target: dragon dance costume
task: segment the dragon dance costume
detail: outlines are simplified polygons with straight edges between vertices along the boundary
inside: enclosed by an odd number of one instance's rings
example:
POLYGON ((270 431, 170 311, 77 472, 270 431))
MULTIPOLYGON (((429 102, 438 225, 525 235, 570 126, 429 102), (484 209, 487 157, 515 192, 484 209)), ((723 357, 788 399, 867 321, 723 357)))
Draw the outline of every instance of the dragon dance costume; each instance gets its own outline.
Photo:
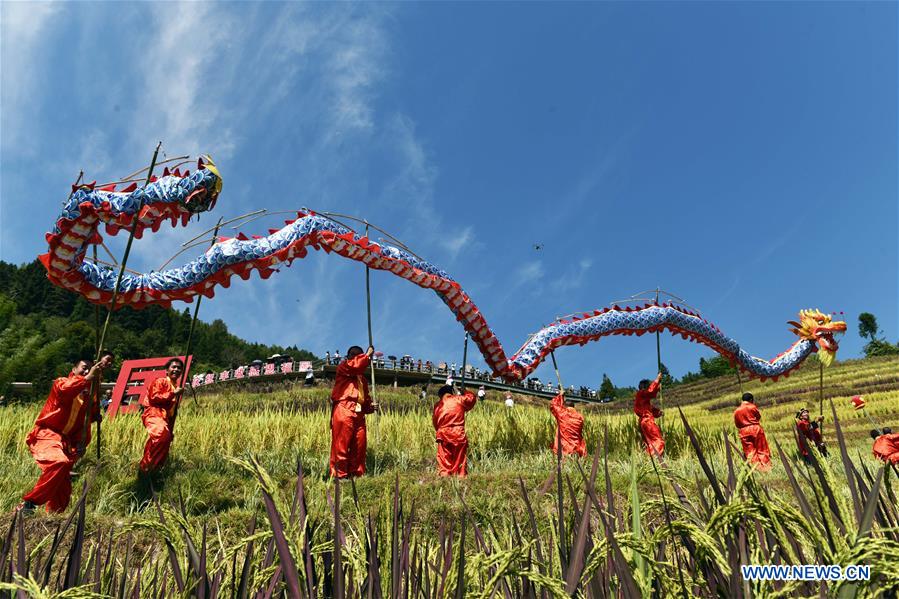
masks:
POLYGON ((647 453, 658 456, 663 455, 665 444, 661 431, 654 419, 663 415, 660 410, 651 404, 651 400, 657 396, 660 388, 660 382, 657 377, 646 390, 638 390, 635 395, 634 405, 633 409, 638 418, 639 426, 647 453))
POLYGON ((881 435, 875 439, 872 450, 875 457, 887 463, 895 464, 899 464, 899 433, 886 434, 881 435))
POLYGON ((557 430, 554 436, 552 448, 554 454, 558 454, 558 445, 560 439, 563 455, 578 455, 582 457, 586 456, 586 446, 583 434, 584 417, 574 408, 565 406, 564 395, 560 393, 554 397, 550 405, 551 412, 556 421, 557 430))
POLYGON ((761 470, 767 470, 771 468, 770 457, 770 450, 764 430, 760 424, 761 416, 757 407, 754 403, 747 401, 742 401, 741 405, 734 411, 734 421, 738 431, 744 454, 748 462, 756 466, 761 470))
POLYGON ((160 469, 166 462, 173 437, 172 428, 174 413, 178 399, 174 385, 168 376, 162 376, 151 383, 145 398, 141 400, 144 409, 141 417, 144 425, 149 435, 139 467, 142 472, 149 472, 160 469))
POLYGON ((433 407, 432 422, 436 433, 438 474, 442 476, 456 476, 463 477, 467 476, 467 455, 468 441, 465 430, 465 413, 471 410, 477 403, 477 397, 470 391, 466 391, 462 395, 444 394, 433 407))
POLYGON ((367 380, 365 374, 371 363, 370 356, 364 353, 346 359, 338 365, 335 376, 335 381, 331 396, 332 403, 331 428, 332 439, 330 457, 330 472, 332 477, 341 478, 352 476, 362 476, 365 472, 367 444, 365 415, 374 412, 367 380))
MULTIPOLYGON (((84 437, 86 411, 92 404, 89 395, 91 380, 72 372, 66 377, 57 378, 53 383, 45 404, 26 440, 30 451, 42 472, 33 488, 22 499, 35 505, 45 505, 49 512, 61 512, 68 506, 71 495, 71 471, 78 458, 78 449, 90 443, 90 428, 84 437)), ((99 418, 99 406, 93 404, 93 418, 99 418)))

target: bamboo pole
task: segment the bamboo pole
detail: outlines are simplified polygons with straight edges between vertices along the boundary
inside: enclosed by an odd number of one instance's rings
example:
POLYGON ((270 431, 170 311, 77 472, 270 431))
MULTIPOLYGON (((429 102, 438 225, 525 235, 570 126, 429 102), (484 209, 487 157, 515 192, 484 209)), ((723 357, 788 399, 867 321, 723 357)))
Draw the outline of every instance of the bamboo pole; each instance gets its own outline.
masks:
MULTIPOLYGON (((566 550, 564 539, 565 535, 562 505, 563 492, 562 487, 562 459, 563 451, 561 437, 561 427, 556 420, 556 474, 557 484, 559 541, 559 552, 563 562, 567 565, 568 559, 568 553, 566 550)), ((554 353, 552 349, 550 354, 559 386, 559 392, 562 396, 563 402, 565 392, 560 373, 554 353)))
POLYGON ((883 430, 881 426, 869 415, 864 407, 861 410, 864 415, 866 416, 873 427, 879 434, 883 434, 882 430, 883 430))
MULTIPOLYGON (((100 259, 94 256, 92 261, 96 264, 107 266, 111 268, 118 268, 122 265, 115 263, 108 262, 100 259)), ((129 273, 140 276, 144 273, 128 268, 123 269, 129 273)))
POLYGON ((823 362, 819 360, 819 414, 823 416, 824 383, 824 367, 823 362))
POLYGON ((408 247, 401 241, 386 231, 368 222, 367 220, 358 218, 353 216, 330 212, 323 212, 321 213, 316 213, 320 216, 323 216, 349 229, 353 229, 342 222, 336 220, 334 217, 341 218, 347 218, 365 224, 366 228, 366 237, 370 227, 383 234, 391 241, 397 244, 402 249, 406 250, 412 255, 420 260, 424 260, 408 247))
MULTIPOLYGON (((178 387, 184 388, 188 371, 188 362, 192 346, 192 340, 203 295, 198 293, 194 311, 189 329, 185 352, 183 353, 184 366, 182 370, 181 380, 178 387)), ((180 397, 178 397, 172 417, 171 430, 174 432, 175 419, 183 396, 183 389, 180 397)), ((220 218, 214 230, 210 247, 215 246, 218 231, 222 224, 222 218, 220 218)))
POLYGON ((554 350, 551 350, 550 353, 553 365, 557 379, 559 385, 560 393, 564 395, 565 391, 560 374, 560 373, 554 353, 554 350))
MULTIPOLYGON (((370 277, 370 266, 366 263, 365 277, 366 293, 367 323, 369 347, 374 347, 373 342, 371 308, 370 277)), ((376 384, 375 375, 374 356, 372 355, 370 360, 371 372, 371 383, 372 405, 374 409, 378 409, 378 403, 376 397, 376 384)), ((365 235, 367 240, 369 231, 369 225, 366 221, 366 226, 365 235)))
POLYGON ((469 337, 469 333, 466 331, 463 348, 463 357, 461 375, 461 380, 460 387, 463 394, 465 390, 465 377, 467 365, 467 352, 469 337))
MULTIPOLYGON (((114 266, 118 268, 119 264, 116 258, 107 246, 101 240, 100 243, 101 247, 106 251, 112 261, 114 266)), ((96 252, 94 255, 95 261, 96 259, 96 252)))
MULTIPOLYGON (((660 350, 660 330, 657 328, 656 333, 657 361, 657 372, 662 373, 662 366, 660 350)), ((661 384, 659 387, 658 396, 659 408, 662 412, 662 416, 659 418, 664 418, 663 399, 663 390, 661 384)), ((656 292, 655 303, 658 308, 659 305, 659 296, 661 291, 659 287, 657 287, 656 292)))
MULTIPOLYGON (((133 218, 129 236, 123 256, 122 261, 108 309, 106 320, 103 327, 100 339, 100 346, 105 341, 105 337, 112 314, 115 309, 121 284, 133 242, 134 236, 139 224, 140 213, 144 204, 144 195, 141 195, 140 202, 133 218)), ((151 181, 159 150, 162 144, 161 140, 154 151, 145 185, 145 188, 151 181)), ((99 351, 97 357, 99 360, 99 351)))
MULTIPOLYGON (((209 233, 213 231, 218 231, 222 226, 240 221, 243 219, 265 213, 266 209, 259 209, 221 222, 221 225, 217 225, 206 230, 198 234, 194 237, 182 243, 180 247, 184 248, 196 242, 209 233)), ((246 224, 245 222, 241 222, 240 225, 246 224)), ((236 229, 240 227, 233 227, 236 229)))
MULTIPOLYGON (((94 317, 95 339, 95 353, 99 355, 100 349, 100 319, 99 304, 94 304, 94 317)), ((102 443, 101 430, 101 419, 96 422, 97 432, 97 442, 96 446, 97 452, 97 459, 99 463, 101 456, 101 447, 102 443)), ((99 392, 99 384, 92 384, 93 388, 92 400, 97 403, 100 401, 97 395, 99 392)), ((93 255, 95 262, 97 259, 97 249, 95 243, 92 248, 93 255)))
MULTIPOLYGON (((144 195, 142 195, 136 212, 135 212, 127 243, 113 291, 113 295, 107 308, 107 315, 97 343, 95 362, 99 361, 106 335, 116 303, 132 245, 135 232, 139 224, 140 212, 142 212, 144 195)), ((144 187, 151 182, 158 155, 163 142, 159 141, 153 153, 144 187)), ((86 439, 90 423, 92 407, 86 411, 85 415, 82 439, 86 439)), ((78 447, 79 453, 83 451, 84 447, 78 447)))
MULTIPOLYGON (((144 167, 122 178, 123 180, 119 183, 129 182, 147 169, 147 167, 144 167)), ((187 155, 180 156, 171 158, 167 158, 162 161, 155 163, 155 165, 161 165, 176 161, 184 160, 190 157, 187 155)))

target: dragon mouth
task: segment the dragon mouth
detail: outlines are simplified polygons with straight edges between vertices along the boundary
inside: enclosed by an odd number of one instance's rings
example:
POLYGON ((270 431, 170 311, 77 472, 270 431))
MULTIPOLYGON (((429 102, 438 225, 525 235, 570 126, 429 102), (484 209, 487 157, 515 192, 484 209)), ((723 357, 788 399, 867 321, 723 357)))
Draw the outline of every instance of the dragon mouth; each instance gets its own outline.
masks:
POLYGON ((839 344, 834 337, 835 334, 846 332, 846 325, 842 323, 834 323, 827 327, 819 327, 813 330, 813 335, 819 346, 819 358, 828 366, 831 364, 839 348, 839 344))
POLYGON ((214 207, 219 193, 215 191, 210 192, 206 187, 200 186, 189 194, 184 203, 185 207, 189 210, 194 213, 210 210, 214 207))
POLYGON ((831 332, 827 331, 828 332, 816 332, 815 335, 817 341, 823 351, 834 352, 838 351, 838 344, 831 332))

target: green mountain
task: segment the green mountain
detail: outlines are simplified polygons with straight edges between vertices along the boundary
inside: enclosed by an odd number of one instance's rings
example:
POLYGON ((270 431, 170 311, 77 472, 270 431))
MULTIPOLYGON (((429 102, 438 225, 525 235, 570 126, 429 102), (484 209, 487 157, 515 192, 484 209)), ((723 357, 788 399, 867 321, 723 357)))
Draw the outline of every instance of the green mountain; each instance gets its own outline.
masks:
MULTIPOLYGON (((106 315, 106 309, 97 310, 82 297, 53 285, 47 280, 44 268, 38 261, 19 266, 0 261, 0 395, 8 395, 9 383, 15 381, 34 382, 36 395, 42 395, 53 378, 66 374, 75 359, 94 356, 97 340, 98 320, 101 327, 106 315)), ((141 310, 123 308, 113 314, 104 345, 116 354, 116 361, 163 355, 176 355, 184 352, 192 316, 188 308, 182 312, 154 306, 141 310)), ((222 320, 215 320, 211 323, 197 322, 193 339, 194 371, 219 370, 277 353, 288 355, 299 360, 315 360, 315 355, 304 349, 248 342, 230 333, 222 320)))

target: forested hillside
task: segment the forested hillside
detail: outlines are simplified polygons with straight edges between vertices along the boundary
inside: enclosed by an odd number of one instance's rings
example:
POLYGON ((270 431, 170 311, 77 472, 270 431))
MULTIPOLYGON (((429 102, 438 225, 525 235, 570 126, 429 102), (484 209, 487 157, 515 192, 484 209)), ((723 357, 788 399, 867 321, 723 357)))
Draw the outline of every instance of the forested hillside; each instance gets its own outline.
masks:
MULTIPOLYGON (((74 358, 94 355, 96 341, 95 308, 80 296, 52 285, 47 279, 44 268, 36 261, 20 267, 0 261, 0 395, 8 395, 8 384, 13 381, 34 382, 38 390, 45 390, 49 381, 56 376, 65 374, 74 358)), ((118 364, 124 359, 176 354, 184 352, 191 320, 189 308, 179 312, 154 306, 143 310, 124 308, 114 314, 104 345, 116 353, 118 364)), ((312 353, 294 346, 288 348, 247 342, 230 333, 222 320, 216 320, 211 323, 198 322, 194 333, 193 350, 197 370, 226 368, 276 353, 290 355, 296 359, 315 359, 312 353)), ((99 314, 101 324, 105 320, 106 310, 101 307, 99 314)))

